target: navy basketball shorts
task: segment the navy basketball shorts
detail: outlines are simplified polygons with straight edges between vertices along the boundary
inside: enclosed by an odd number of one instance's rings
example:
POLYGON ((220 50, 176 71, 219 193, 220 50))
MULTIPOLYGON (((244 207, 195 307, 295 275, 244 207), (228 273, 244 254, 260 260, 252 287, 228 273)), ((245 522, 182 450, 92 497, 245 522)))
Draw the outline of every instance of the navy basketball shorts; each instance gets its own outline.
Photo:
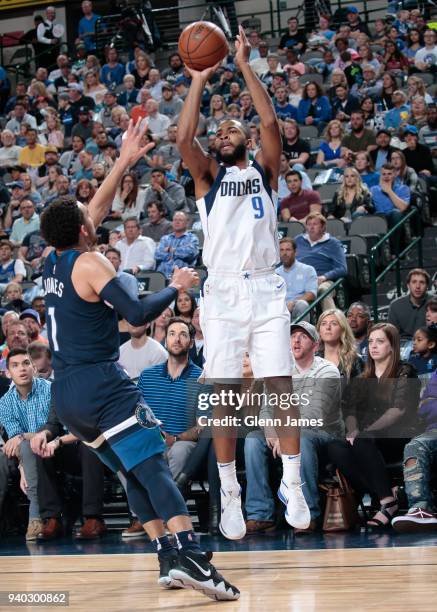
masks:
POLYGON ((139 391, 121 367, 116 362, 103 362, 101 363, 70 367, 57 373, 52 387, 52 391, 56 413, 59 419, 69 431, 96 451, 103 461, 116 472, 123 468, 128 471, 146 459, 165 450, 165 446, 158 421, 151 410, 144 401, 139 391))

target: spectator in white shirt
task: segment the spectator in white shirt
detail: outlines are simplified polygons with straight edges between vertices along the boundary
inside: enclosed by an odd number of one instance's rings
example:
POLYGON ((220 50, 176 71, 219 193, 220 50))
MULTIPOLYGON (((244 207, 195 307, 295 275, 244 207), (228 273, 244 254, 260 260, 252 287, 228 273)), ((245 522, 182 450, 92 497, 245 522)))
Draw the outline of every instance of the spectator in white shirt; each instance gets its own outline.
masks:
POLYGON ((139 188, 138 180, 134 172, 130 172, 123 176, 118 190, 113 201, 111 217, 115 219, 120 218, 123 220, 133 217, 140 218, 141 214, 144 210, 145 202, 145 192, 139 188))
POLYGON ((437 47, 436 42, 437 36, 437 32, 431 29, 427 29, 423 35, 425 46, 424 48, 418 50, 414 59, 415 67, 420 71, 430 71, 435 72, 437 65, 437 47))
POLYGON ((1 142, 2 146, 0 149, 0 167, 11 166, 18 165, 18 160, 20 151, 22 147, 15 144, 15 134, 10 130, 6 129, 1 132, 0 137, 1 142))
POLYGON ((26 113, 25 105, 23 100, 17 99, 14 107, 13 116, 6 124, 5 129, 12 131, 16 136, 20 135, 21 124, 23 123, 27 124, 32 128, 36 129, 37 125, 36 118, 30 114, 26 113))
POLYGON ((16 247, 20 245, 27 234, 34 231, 39 230, 40 224, 40 219, 35 210, 35 206, 32 200, 25 198, 20 203, 19 209, 21 216, 13 222, 10 240, 16 247))
POLYGON ((148 127, 154 139, 165 139, 167 134, 167 130, 171 122, 170 118, 158 112, 159 104, 155 99, 149 98, 146 103, 145 108, 148 114, 147 123, 148 121, 148 127))
POLYGON ((131 270, 133 274, 137 274, 141 270, 155 270, 155 261, 154 257, 156 248, 155 242, 151 239, 141 235, 139 220, 132 216, 124 221, 124 228, 125 238, 121 240, 117 243, 116 248, 120 251, 121 257, 121 270, 131 270))
POLYGON ((130 378, 134 379, 138 377, 144 369, 163 363, 167 360, 168 354, 165 348, 159 342, 148 336, 150 323, 148 323, 142 326, 136 327, 129 324, 127 330, 131 337, 129 341, 121 345, 120 350, 119 364, 125 369, 130 378))

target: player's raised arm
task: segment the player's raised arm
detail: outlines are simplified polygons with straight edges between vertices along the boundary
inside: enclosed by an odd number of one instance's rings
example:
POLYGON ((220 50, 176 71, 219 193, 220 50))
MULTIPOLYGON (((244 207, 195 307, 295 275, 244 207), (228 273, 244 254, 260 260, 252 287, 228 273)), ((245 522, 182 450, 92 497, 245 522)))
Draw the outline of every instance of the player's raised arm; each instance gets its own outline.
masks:
POLYGON ((141 146, 142 138, 146 131, 148 126, 146 121, 138 121, 136 126, 130 121, 125 137, 122 140, 122 144, 119 157, 114 164, 109 174, 105 179, 90 202, 88 209, 95 226, 98 227, 103 220, 108 214, 112 206, 116 191, 123 175, 130 166, 134 165, 139 158, 147 153, 154 146, 152 142, 145 146, 141 146))
POLYGON ((241 72, 247 87, 252 97, 254 105, 260 120, 261 151, 257 156, 257 160, 269 174, 271 186, 276 190, 278 186, 278 179, 280 167, 280 160, 282 149, 282 144, 279 126, 276 114, 270 98, 266 90, 258 77, 249 64, 249 59, 251 47, 242 27, 239 25, 239 34, 236 40, 236 50, 235 61, 241 72))
POLYGON ((95 301, 98 297, 109 304, 125 319, 134 326, 139 326, 151 321, 161 314, 177 297, 179 290, 187 291, 199 282, 199 278, 196 272, 190 268, 175 268, 170 284, 164 289, 142 299, 133 298, 125 288, 116 275, 113 267, 107 258, 97 252, 87 252, 82 255, 79 263, 73 272, 73 281, 78 290, 79 295, 84 299, 90 301, 95 301))
POLYGON ((188 168, 196 184, 196 191, 199 191, 199 183, 205 178, 212 174, 214 178, 218 168, 217 162, 213 159, 204 151, 196 138, 196 133, 199 120, 200 105, 202 96, 206 83, 218 68, 220 64, 216 64, 214 67, 208 68, 200 72, 192 69, 187 68, 192 78, 191 84, 181 112, 178 120, 177 143, 181 156, 188 168))

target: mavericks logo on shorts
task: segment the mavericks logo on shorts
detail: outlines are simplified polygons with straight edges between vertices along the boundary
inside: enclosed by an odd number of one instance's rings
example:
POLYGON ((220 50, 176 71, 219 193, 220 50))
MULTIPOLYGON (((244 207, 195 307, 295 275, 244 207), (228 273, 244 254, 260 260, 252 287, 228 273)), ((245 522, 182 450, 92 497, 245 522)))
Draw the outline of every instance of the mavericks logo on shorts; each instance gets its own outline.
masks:
POLYGON ((161 423, 155 416, 150 408, 147 404, 138 404, 135 411, 135 415, 138 422, 141 426, 147 429, 153 428, 157 426, 161 425, 161 423))

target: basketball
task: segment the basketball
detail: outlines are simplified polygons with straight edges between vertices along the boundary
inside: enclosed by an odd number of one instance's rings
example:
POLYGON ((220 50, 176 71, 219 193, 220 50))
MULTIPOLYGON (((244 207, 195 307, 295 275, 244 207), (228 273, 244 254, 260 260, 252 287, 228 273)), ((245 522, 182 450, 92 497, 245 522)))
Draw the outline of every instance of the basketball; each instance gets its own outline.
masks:
POLYGON ((190 68, 200 71, 213 66, 218 62, 224 59, 229 50, 226 38, 222 30, 213 23, 205 21, 198 21, 186 27, 181 33, 178 44, 179 52, 185 65, 190 68))

